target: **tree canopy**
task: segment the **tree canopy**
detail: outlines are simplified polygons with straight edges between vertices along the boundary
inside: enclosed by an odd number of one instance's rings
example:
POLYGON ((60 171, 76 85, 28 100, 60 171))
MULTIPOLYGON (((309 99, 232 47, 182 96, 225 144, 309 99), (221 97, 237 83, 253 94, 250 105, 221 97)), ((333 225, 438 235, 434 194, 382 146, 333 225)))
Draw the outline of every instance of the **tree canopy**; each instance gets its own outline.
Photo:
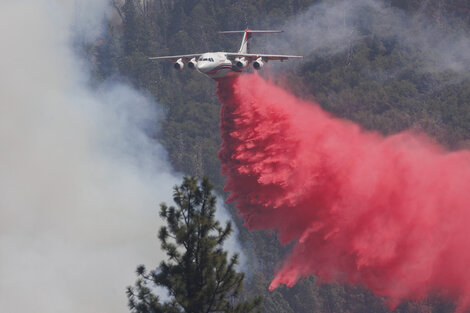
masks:
POLYGON ((244 300, 240 299, 243 286, 244 274, 236 271, 236 267, 238 263, 238 253, 228 258, 228 253, 223 248, 223 244, 232 232, 231 222, 227 222, 223 228, 215 218, 216 204, 216 198, 212 193, 212 186, 207 178, 202 179, 199 185, 196 177, 185 177, 181 185, 174 188, 173 198, 176 206, 169 206, 161 204, 160 215, 167 225, 160 228, 159 235, 162 250, 166 252, 168 260, 162 262, 158 268, 148 272, 142 264, 137 269, 138 278, 134 288, 128 287, 129 308, 136 313, 162 312, 167 313, 179 312, 190 313, 207 313, 216 312, 239 313, 248 313, 257 311, 261 303, 261 297, 256 297, 251 300, 244 300), (162 304, 157 296, 152 293, 152 285, 165 288, 170 294, 171 299, 168 303, 162 304))
MULTIPOLYGON (((214 184, 217 191, 222 191, 224 183, 217 154, 221 142, 218 130, 220 105, 215 95, 215 84, 209 79, 187 70, 177 73, 165 62, 148 62, 147 56, 237 49, 239 42, 231 37, 214 35, 219 30, 254 28, 277 28, 321 1, 315 0, 170 0, 127 0, 120 8, 122 17, 118 23, 110 23, 101 45, 97 47, 95 74, 101 79, 119 74, 140 89, 153 95, 156 100, 166 108, 166 118, 156 139, 164 144, 173 167, 178 171, 191 175, 208 176, 214 184)), ((401 45, 399 36, 377 30, 358 27, 357 39, 347 49, 326 53, 309 53, 299 67, 283 68, 283 79, 290 90, 305 98, 313 98, 325 109, 340 117, 354 121, 367 129, 375 130, 387 135, 410 128, 427 133, 451 149, 470 146, 470 80, 468 74, 461 78, 453 72, 430 72, 424 61, 425 52, 418 43, 412 47, 401 45)), ((249 260, 254 279, 246 281, 245 293, 265 295, 262 313, 281 313, 286 312, 309 313, 313 310, 329 313, 382 313, 390 311, 381 300, 362 288, 338 284, 319 284, 314 277, 302 281, 292 288, 279 288, 269 293, 267 286, 279 262, 290 248, 280 246, 275 236, 262 231, 248 231, 239 226, 242 246, 249 260)), ((470 2, 466 0, 425 0, 383 0, 385 11, 399 12, 417 17, 416 21, 423 21, 447 34, 468 33, 470 26, 470 2)), ((420 303, 407 302, 396 308, 394 312, 423 312, 444 313, 452 312, 452 304, 429 299, 420 303)), ((359 22, 375 19, 379 20, 383 29, 391 29, 390 20, 381 18, 373 9, 360 15, 359 22)), ((236 217, 235 208, 231 207, 235 224, 242 226, 242 221, 236 217)), ((296 48, 293 44, 288 50, 294 54, 296 48)), ((329 4, 342 1, 322 1, 329 4)), ((435 36, 438 44, 441 38, 435 36)))

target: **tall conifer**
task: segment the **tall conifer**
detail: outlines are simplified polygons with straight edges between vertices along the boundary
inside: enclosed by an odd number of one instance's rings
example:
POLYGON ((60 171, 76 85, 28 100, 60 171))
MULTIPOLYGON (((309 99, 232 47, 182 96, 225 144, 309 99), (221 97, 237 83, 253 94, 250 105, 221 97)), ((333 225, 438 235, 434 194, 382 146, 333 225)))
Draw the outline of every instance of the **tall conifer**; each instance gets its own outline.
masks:
POLYGON ((161 227, 159 234, 162 249, 166 252, 169 260, 161 262, 158 268, 149 272, 142 265, 137 268, 138 278, 134 287, 129 287, 127 292, 131 311, 135 313, 174 313, 178 312, 191 313, 204 313, 217 312, 240 313, 257 312, 261 302, 259 296, 246 302, 238 298, 243 287, 244 274, 236 272, 235 268, 238 263, 238 254, 228 258, 227 252, 223 250, 223 244, 233 230, 230 221, 223 228, 215 218, 216 204, 216 198, 212 193, 212 187, 207 178, 203 179, 199 185, 195 177, 186 177, 181 185, 174 188, 173 198, 176 206, 161 205, 160 215, 166 222, 167 226, 161 227), (153 291, 153 286, 159 286, 167 289, 171 298, 169 302, 162 304, 153 291))

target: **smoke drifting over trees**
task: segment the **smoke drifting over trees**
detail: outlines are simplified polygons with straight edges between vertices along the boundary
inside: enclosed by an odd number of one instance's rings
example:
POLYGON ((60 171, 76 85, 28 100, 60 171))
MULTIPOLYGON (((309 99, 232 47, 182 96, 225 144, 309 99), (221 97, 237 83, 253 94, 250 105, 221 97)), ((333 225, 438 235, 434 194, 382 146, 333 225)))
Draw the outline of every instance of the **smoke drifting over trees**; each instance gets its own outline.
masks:
POLYGON ((164 149, 149 137, 156 131, 155 124, 162 116, 154 102, 128 85, 110 82, 91 88, 88 65, 76 52, 78 47, 74 45, 78 35, 83 43, 92 43, 100 33, 102 18, 107 11, 106 1, 3 1, 0 5, 0 26, 2 34, 0 101, 0 140, 2 147, 0 158, 0 276, 0 302, 4 312, 32 311, 42 312, 126 312, 125 286, 132 281, 135 265, 145 261, 156 265, 160 258, 158 246, 155 240, 158 202, 171 199, 171 188, 178 180, 171 172, 164 149))
MULTIPOLYGON (((228 36, 213 35, 219 30, 254 28, 284 28, 287 32, 278 36, 253 37, 253 51, 271 52, 300 53, 307 55, 301 63, 283 62, 282 74, 273 78, 303 97, 315 98, 323 108, 337 116, 357 122, 367 129, 376 130, 384 134, 393 134, 409 128, 427 132, 440 142, 452 148, 467 146, 470 134, 468 83, 465 71, 455 71, 446 64, 447 60, 436 58, 441 50, 459 53, 455 48, 466 42, 466 30, 469 26, 468 3, 460 0, 440 1, 349 1, 276 0, 258 1, 201 0, 189 1, 150 1, 146 11, 127 5, 129 19, 124 21, 122 31, 113 30, 106 39, 99 55, 99 72, 105 74, 114 67, 130 78, 136 85, 152 92, 162 103, 167 104, 169 118, 164 123, 162 140, 169 153, 172 165, 188 174, 207 173, 221 190, 223 183, 215 156, 221 142, 217 131, 219 106, 212 82, 191 71, 175 73, 167 63, 156 63, 149 67, 145 56, 185 53, 192 51, 229 51, 238 49, 239 39, 228 36), (122 40, 124 45, 116 47, 116 39, 122 40), (436 43, 436 38, 442 39, 442 43, 436 43)), ((291 289, 279 288, 268 294, 267 289, 273 272, 288 249, 278 246, 276 236, 268 236, 262 232, 249 232, 242 228, 241 233, 244 249, 249 250, 249 264, 255 278, 249 290, 266 295, 264 312, 323 312, 389 312, 380 299, 360 287, 336 284, 317 285, 313 276, 301 281, 291 289)), ((452 312, 452 305, 432 298, 419 303, 407 302, 397 307, 396 312, 452 312)), ((273 67, 277 63, 271 62, 265 69, 265 75, 273 67)), ((464 57, 451 59, 467 64, 464 57)))
MULTIPOLYGON (((192 175, 208 174, 219 192, 224 187, 217 154, 221 142, 218 130, 220 105, 215 95, 213 82, 189 71, 174 73, 166 63, 148 63, 146 56, 214 50, 237 50, 239 38, 213 35, 219 30, 253 28, 284 28, 286 32, 279 36, 254 37, 253 50, 306 54, 304 62, 283 62, 283 75, 274 78, 285 82, 297 94, 316 99, 325 110, 385 134, 394 134, 410 127, 428 133, 448 147, 468 147, 470 135, 470 102, 468 72, 468 50, 469 4, 467 0, 348 1, 282 0, 248 1, 214 0, 146 0, 143 7, 123 6, 137 1, 113 1, 120 8, 121 18, 109 1, 5 0, 0 5, 2 37, 0 101, 0 141, 3 147, 0 157, 0 245, 1 303, 4 311, 31 310, 42 312, 82 312, 125 311, 124 287, 132 282, 135 264, 158 262, 158 244, 155 238, 155 210, 160 201, 168 201, 171 188, 177 181, 169 171, 160 141, 168 151, 168 159, 177 170, 192 175), (133 84, 100 83, 90 79, 89 62, 75 52, 77 47, 93 54, 93 72, 98 79, 109 79, 118 73, 133 84), (165 106, 166 119, 156 107, 153 98, 165 106), (148 90, 148 98, 135 90, 148 90)), ((263 232, 240 229, 240 234, 254 280, 248 282, 248 293, 265 295, 264 313, 309 313, 313 311, 342 313, 389 312, 380 299, 361 287, 337 284, 318 285, 315 276, 304 279, 291 288, 280 288, 268 293, 268 287, 276 267, 290 249, 279 245, 276 237, 263 232)), ((431 297, 423 302, 408 302, 399 306, 394 312, 453 312, 452 305, 431 297)), ((268 74, 275 63, 271 62, 265 69, 268 74)))
MULTIPOLYGON (((468 77, 467 73, 470 68, 470 37, 468 33, 468 27, 459 28, 463 23, 450 18, 443 9, 432 14, 426 11, 426 6, 417 6, 422 10, 406 11, 388 2, 373 0, 359 0, 357 1, 321 1, 287 20, 282 27, 287 33, 282 38, 276 37, 261 38, 254 48, 258 50, 264 50, 288 52, 294 52, 306 55, 329 56, 345 52, 353 54, 364 38, 371 36, 401 47, 404 53, 416 53, 421 60, 420 64, 428 71, 439 72, 452 70, 468 77)), ((400 64, 396 64, 395 70, 400 70, 400 64)))
MULTIPOLYGON (((0 157, 0 290, 0 302, 4 311, 16 312, 20 306, 22 311, 50 312, 126 312, 125 287, 134 279, 133 270, 137 264, 157 265, 163 255, 156 240, 158 225, 158 203, 171 200, 172 188, 179 180, 168 161, 165 149, 156 141, 164 115, 163 109, 154 100, 152 96, 116 79, 97 80, 93 68, 96 64, 96 52, 106 34, 108 20, 114 16, 110 1, 66 1, 25 1, 5 1, 0 4, 0 27, 3 31, 0 64, 2 71, 0 90, 0 142, 3 148, 0 157)), ((240 248, 234 237, 225 246, 232 253, 240 248)), ((224 221, 228 218, 220 204, 217 216, 224 221)))

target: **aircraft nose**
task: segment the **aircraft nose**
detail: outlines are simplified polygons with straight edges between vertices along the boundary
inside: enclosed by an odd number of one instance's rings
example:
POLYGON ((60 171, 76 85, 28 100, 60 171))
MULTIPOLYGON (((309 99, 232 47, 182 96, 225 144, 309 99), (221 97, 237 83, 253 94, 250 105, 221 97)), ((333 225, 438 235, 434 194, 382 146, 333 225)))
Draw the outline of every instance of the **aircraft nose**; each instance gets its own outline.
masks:
POLYGON ((207 71, 209 66, 208 65, 206 62, 198 62, 197 65, 197 69, 202 72, 203 72, 207 71))

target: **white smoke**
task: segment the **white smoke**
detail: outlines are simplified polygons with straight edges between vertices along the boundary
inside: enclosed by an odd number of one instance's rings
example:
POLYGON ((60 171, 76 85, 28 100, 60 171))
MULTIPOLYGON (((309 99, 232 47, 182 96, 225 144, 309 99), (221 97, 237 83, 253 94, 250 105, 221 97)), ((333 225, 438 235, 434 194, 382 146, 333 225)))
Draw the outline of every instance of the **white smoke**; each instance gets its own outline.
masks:
MULTIPOLYGON (((93 43, 101 36, 102 25, 112 15, 107 0, 60 1, 56 0, 5 0, 0 3, 0 28, 2 32, 2 49, 0 54, 0 143, 3 149, 0 155, 0 279, 0 301, 3 312, 17 312, 128 312, 125 288, 135 281, 134 270, 138 264, 144 264, 149 268, 155 267, 165 256, 160 249, 157 234, 161 221, 158 217, 159 202, 172 203, 172 187, 181 182, 181 176, 173 174, 163 147, 150 138, 162 114, 157 105, 148 97, 125 84, 109 81, 90 88, 91 78, 87 62, 77 55, 75 42, 93 43)), ((241 250, 233 234, 225 246, 232 253, 241 250)), ((223 222, 230 218, 219 198, 217 215, 223 222)), ((168 298, 163 288, 156 288, 164 300, 168 298)))
POLYGON ((222 227, 225 227, 225 222, 231 222, 233 231, 232 235, 228 237, 224 244, 223 248, 228 251, 228 257, 232 257, 234 254, 238 254, 239 258, 238 259, 239 264, 237 270, 243 272, 249 276, 252 274, 248 262, 248 258, 243 252, 242 247, 238 239, 239 235, 239 231, 237 227, 230 214, 229 210, 225 207, 223 198, 221 196, 217 196, 217 200, 215 218, 220 222, 222 227))
POLYGON ((97 38, 107 12, 107 1, 3 0, 0 4, 0 25, 2 41, 0 56, 0 141, 2 148, 0 156, 0 300, 2 312, 127 312, 125 290, 135 279, 134 269, 139 263, 154 267, 162 258, 157 238, 158 224, 158 204, 163 201, 171 203, 172 187, 181 181, 171 172, 164 149, 148 136, 160 116, 155 103, 130 87, 120 83, 109 83, 92 89, 88 87, 90 76, 85 64, 74 52, 73 42, 77 33, 89 42, 97 38))
MULTIPOLYGON (((309 55, 320 56, 327 56, 346 51, 353 53, 356 46, 363 35, 367 34, 381 38, 387 38, 401 47, 404 54, 412 51, 421 58, 415 61, 422 65, 424 69, 433 72, 452 71, 459 74, 468 75, 470 68, 470 37, 466 28, 460 23, 445 16, 443 12, 438 12, 434 18, 418 12, 414 14, 410 14, 400 9, 391 6, 387 1, 375 0, 361 0, 349 1, 341 0, 339 1, 322 1, 313 5, 307 10, 287 20, 285 24, 276 26, 284 29, 285 33, 276 37, 272 36, 258 37, 254 43, 254 52, 262 52, 309 55)), ((400 64, 395 64, 399 71, 400 64)), ((285 66, 291 63, 286 61, 285 66)))

